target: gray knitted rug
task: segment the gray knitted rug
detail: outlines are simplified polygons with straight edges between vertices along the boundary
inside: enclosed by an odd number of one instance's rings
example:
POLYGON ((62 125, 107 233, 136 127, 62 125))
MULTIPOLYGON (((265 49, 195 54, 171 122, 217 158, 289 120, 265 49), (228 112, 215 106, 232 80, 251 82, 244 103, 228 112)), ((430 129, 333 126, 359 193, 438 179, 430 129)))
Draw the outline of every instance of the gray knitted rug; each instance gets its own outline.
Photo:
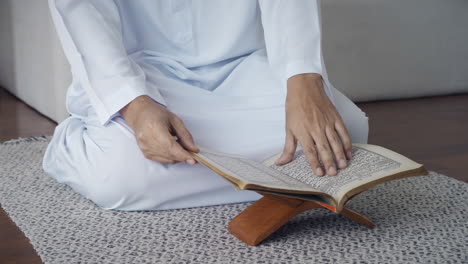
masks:
POLYGON ((431 172, 429 176, 396 180, 378 186, 357 196, 349 203, 350 207, 371 218, 376 225, 372 231, 345 218, 325 210, 316 210, 305 213, 297 217, 257 247, 247 246, 229 234, 226 228, 230 219, 247 207, 248 203, 177 210, 145 212, 130 212, 106 211, 98 208, 90 201, 73 192, 69 187, 59 184, 45 175, 41 168, 41 160, 49 138, 29 138, 0 143, 0 204, 29 239, 43 261, 47 263, 274 263, 468 263, 468 184, 431 172))

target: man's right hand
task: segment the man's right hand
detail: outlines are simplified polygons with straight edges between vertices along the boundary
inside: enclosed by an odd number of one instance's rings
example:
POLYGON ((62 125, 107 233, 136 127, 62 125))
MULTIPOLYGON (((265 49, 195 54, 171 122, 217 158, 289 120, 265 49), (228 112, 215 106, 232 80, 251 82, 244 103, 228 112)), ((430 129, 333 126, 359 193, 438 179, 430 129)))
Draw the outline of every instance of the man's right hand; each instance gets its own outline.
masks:
POLYGON ((186 128, 181 119, 161 105, 155 102, 149 96, 139 96, 119 111, 125 120, 134 131, 137 142, 145 157, 151 160, 163 163, 176 163, 182 161, 192 165, 196 163, 195 159, 192 157, 186 149, 195 152, 199 152, 198 147, 194 144, 193 139, 190 133, 186 128), (177 142, 172 136, 177 136, 177 142))

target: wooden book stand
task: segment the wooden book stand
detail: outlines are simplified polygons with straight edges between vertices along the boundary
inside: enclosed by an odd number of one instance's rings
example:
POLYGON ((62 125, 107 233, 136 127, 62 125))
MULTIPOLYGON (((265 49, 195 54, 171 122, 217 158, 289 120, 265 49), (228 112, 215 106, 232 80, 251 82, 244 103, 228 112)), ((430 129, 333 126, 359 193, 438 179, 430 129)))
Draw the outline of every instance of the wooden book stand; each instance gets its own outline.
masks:
MULTIPOLYGON (((249 245, 256 246, 285 224, 295 216, 307 210, 323 208, 330 210, 326 205, 316 202, 296 199, 259 192, 263 197, 247 208, 233 219, 228 226, 228 231, 237 238, 249 245)), ((373 228, 374 224, 366 217, 352 210, 344 208, 340 214, 356 222, 369 228, 373 228)))

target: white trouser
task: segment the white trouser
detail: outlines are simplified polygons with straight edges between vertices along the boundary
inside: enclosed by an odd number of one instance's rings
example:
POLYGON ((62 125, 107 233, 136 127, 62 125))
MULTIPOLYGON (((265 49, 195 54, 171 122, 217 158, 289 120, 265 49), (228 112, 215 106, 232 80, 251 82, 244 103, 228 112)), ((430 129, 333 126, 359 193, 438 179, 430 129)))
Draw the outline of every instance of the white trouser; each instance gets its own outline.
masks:
MULTIPOLYGON (((43 163, 44 171, 60 182, 66 184, 104 209, 135 210, 158 210, 212 205, 256 200, 261 196, 250 191, 236 191, 232 185, 210 170, 198 163, 192 166, 185 163, 163 164, 146 159, 137 145, 133 132, 121 117, 116 117, 106 126, 101 126, 95 115, 91 113, 85 118, 72 116, 59 124, 45 154, 43 163)), ((220 117, 210 116, 202 116, 191 113, 177 113, 194 137, 196 144, 224 152, 243 155, 259 161, 283 150, 285 135, 284 105, 278 107, 221 113, 215 113, 220 117)), ((335 106, 345 122, 353 142, 358 143, 367 143, 368 131, 368 118, 357 106, 332 86, 335 106)))

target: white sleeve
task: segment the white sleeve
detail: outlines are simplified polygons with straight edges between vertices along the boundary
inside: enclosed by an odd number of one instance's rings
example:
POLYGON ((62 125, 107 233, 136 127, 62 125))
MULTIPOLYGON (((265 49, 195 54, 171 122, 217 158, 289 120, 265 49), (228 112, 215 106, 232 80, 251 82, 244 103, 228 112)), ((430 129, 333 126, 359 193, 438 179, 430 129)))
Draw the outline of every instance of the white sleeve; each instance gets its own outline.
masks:
POLYGON ((274 72, 279 76, 283 83, 286 83, 287 79, 295 75, 303 73, 315 73, 322 74, 321 47, 321 36, 318 5, 317 0, 259 0, 259 3, 267 53, 269 62, 274 72))
MULTIPOLYGON (((54 22, 66 56, 71 66, 73 78, 77 78, 89 97, 91 103, 98 116, 100 122, 104 125, 117 114, 121 108, 140 95, 147 95, 145 74, 138 64, 129 57, 123 44, 122 27, 118 8, 113 0, 98 1, 88 0, 49 0, 49 5, 54 22)), ((152 99, 164 105, 164 99, 159 92, 151 91, 152 99)))

